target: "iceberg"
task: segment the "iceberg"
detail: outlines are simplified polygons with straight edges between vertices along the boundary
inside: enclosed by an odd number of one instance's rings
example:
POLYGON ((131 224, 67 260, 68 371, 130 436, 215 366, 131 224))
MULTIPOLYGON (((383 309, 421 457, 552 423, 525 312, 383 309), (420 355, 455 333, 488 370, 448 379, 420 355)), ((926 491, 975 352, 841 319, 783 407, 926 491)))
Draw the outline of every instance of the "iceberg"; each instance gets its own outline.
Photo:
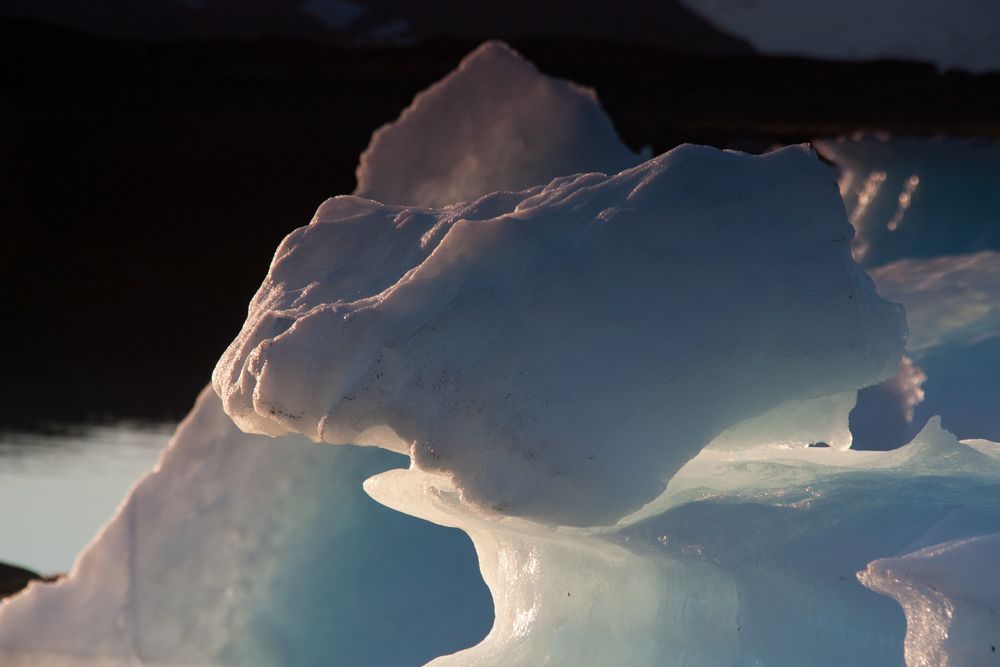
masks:
POLYGON ((438 207, 457 202, 474 200, 493 192, 522 189, 548 182, 554 178, 581 172, 617 172, 641 160, 621 143, 609 118, 601 110, 594 90, 546 76, 504 43, 490 40, 468 55, 452 73, 417 96, 397 121, 377 129, 357 168, 356 195, 389 203, 438 207))
POLYGON ((589 174, 560 178, 545 186, 436 210, 390 206, 354 197, 336 197, 323 204, 311 223, 283 241, 238 337, 222 357, 212 379, 227 412, 247 432, 275 435, 299 433, 321 442, 372 444, 410 455, 417 467, 452 476, 464 499, 484 509, 582 527, 610 523, 661 493, 668 479, 720 432, 791 400, 819 398, 858 389, 895 374, 906 332, 901 308, 879 299, 870 280, 850 259, 850 230, 829 172, 808 148, 792 147, 758 157, 685 145, 616 176, 589 174))
POLYGON ((411 468, 375 475, 364 488, 384 505, 470 533, 494 599, 496 621, 484 642, 431 664, 899 664, 906 628, 899 607, 862 586, 854 574, 929 538, 964 539, 1000 526, 998 446, 961 444, 933 420, 908 447, 888 453, 842 451, 851 443, 843 428, 857 389, 892 375, 901 354, 904 329, 898 310, 880 299, 849 257, 850 235, 829 175, 808 151, 791 147, 759 158, 686 146, 615 176, 585 175, 432 211, 336 197, 282 244, 241 333, 217 366, 214 382, 231 417, 246 430, 276 434, 300 432, 319 442, 373 444, 412 455, 411 468), (772 351, 758 367, 731 335, 721 344, 696 323, 700 316, 754 338, 754 351, 768 349, 754 333, 754 317, 770 320, 766 335, 783 347, 805 346, 813 329, 833 335, 790 363, 815 383, 792 391, 772 351), (732 412, 701 411, 638 369, 645 363, 685 382, 684 390, 703 402, 702 377, 732 412), (757 302, 728 279, 747 274, 765 296, 792 282, 811 296, 808 301, 785 291, 779 303, 757 302), (758 399, 742 411, 723 387, 750 374, 758 399), (744 320, 732 301, 714 301, 720 265, 728 269, 724 289, 752 311, 744 320), (601 462, 600 478, 581 461, 612 446, 618 458, 601 462), (786 318, 789 303, 817 308, 800 314, 810 330, 795 329, 786 318), (681 427, 693 412, 703 429, 688 450, 681 427), (783 267, 794 257, 794 270, 769 282, 759 261, 783 267), (681 376, 659 345, 684 349, 681 376), (857 363, 839 383, 832 382, 831 365, 857 363), (623 320, 641 331, 623 341, 614 334, 623 320), (345 283, 343 266, 354 262, 366 269, 345 283), (640 249, 615 236, 614 223, 627 229, 640 249), (824 437, 835 441, 833 450, 804 447, 824 437), (380 240, 363 256, 359 238, 380 240), (649 395, 666 396, 665 405, 652 407, 649 395), (628 311, 629 301, 637 290, 641 308, 628 311), (544 262, 538 262, 532 244, 545 247, 544 262), (556 312, 566 328, 554 328, 550 313, 556 312), (699 291, 692 304, 679 290, 699 291), (671 272, 681 261, 685 280, 671 272), (794 208, 799 195, 810 209, 794 208), (653 446, 639 440, 654 432, 653 446))
POLYGON ((933 355, 953 343, 990 344, 992 319, 990 254, 878 268, 874 284, 851 255, 853 232, 832 174, 809 149, 798 145, 757 156, 686 145, 644 163, 621 145, 592 94, 544 77, 503 45, 490 42, 374 138, 361 162, 357 194, 332 198, 280 245, 243 326, 152 474, 141 481, 61 583, 35 586, 0 606, 0 663, 15 667, 356 665, 870 665, 985 664, 1000 596, 992 576, 1000 528, 1000 444, 956 439, 935 417, 905 446, 889 452, 855 451, 847 421, 860 389, 885 381, 914 409, 933 355), (467 103, 469 125, 436 122, 443 112, 467 103), (566 134, 533 134, 535 128, 570 117, 566 134), (887 297, 914 309, 914 333, 906 349, 904 310, 887 297), (434 137, 426 164, 418 146, 434 137))

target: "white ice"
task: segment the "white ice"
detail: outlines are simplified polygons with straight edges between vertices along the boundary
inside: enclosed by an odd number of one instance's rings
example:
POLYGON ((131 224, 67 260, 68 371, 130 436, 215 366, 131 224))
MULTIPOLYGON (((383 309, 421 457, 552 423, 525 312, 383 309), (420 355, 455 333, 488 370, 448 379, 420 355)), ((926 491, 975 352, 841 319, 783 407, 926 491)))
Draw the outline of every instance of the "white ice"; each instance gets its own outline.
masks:
POLYGON ((896 598, 903 607, 908 623, 905 651, 907 664, 923 667, 966 667, 996 664, 1000 637, 997 603, 1000 599, 1000 576, 996 572, 1000 557, 1000 532, 988 535, 956 539, 892 558, 880 559, 870 564, 859 576, 863 583, 873 589, 896 598))

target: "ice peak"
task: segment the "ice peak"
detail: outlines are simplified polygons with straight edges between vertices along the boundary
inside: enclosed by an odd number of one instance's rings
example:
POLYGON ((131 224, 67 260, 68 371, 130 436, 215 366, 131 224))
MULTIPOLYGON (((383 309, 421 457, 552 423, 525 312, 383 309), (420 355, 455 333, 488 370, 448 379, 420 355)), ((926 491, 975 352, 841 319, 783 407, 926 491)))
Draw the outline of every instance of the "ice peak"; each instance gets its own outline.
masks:
POLYGON ((523 189, 564 175, 585 172, 615 173, 638 162, 638 157, 621 143, 609 118, 603 113, 593 91, 563 80, 546 77, 505 43, 489 40, 467 56, 453 72, 418 95, 397 120, 376 131, 357 168, 357 195, 388 203, 438 207, 457 202, 473 200, 491 192, 523 189))
POLYGON ((504 41, 496 39, 491 39, 484 42, 462 59, 456 71, 469 74, 476 73, 472 71, 477 67, 499 67, 506 66, 521 69, 527 69, 537 73, 538 71, 534 64, 524 58, 514 49, 504 41))

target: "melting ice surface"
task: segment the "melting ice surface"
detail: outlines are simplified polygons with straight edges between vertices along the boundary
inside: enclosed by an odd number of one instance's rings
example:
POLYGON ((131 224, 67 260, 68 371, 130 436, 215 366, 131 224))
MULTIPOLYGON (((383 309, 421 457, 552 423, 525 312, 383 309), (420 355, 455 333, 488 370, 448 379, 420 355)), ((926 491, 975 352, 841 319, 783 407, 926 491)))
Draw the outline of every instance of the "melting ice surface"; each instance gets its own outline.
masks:
MULTIPOLYGON (((394 202, 387 190, 330 200, 280 247, 241 332, 215 369, 215 391, 205 391, 160 461, 61 584, 32 588, 0 609, 0 657, 5 666, 415 664, 495 665, 975 665, 995 661, 1000 480, 1000 446, 983 440, 958 441, 933 419, 909 445, 891 452, 853 452, 846 420, 857 389, 894 375, 903 347, 902 313, 882 297, 850 257, 851 232, 831 174, 806 148, 793 147, 760 158, 697 147, 684 147, 614 175, 587 173, 604 166, 583 161, 527 187, 491 174, 489 188, 461 183, 464 203, 419 185, 394 202), (374 448, 312 446, 304 436, 320 442, 376 445, 411 456, 410 468, 392 468, 405 458, 374 448), (468 539, 475 545, 482 581, 472 570, 468 539), (408 514, 463 532, 415 523, 408 514)), ((896 294, 919 310, 913 341, 981 335, 984 314, 956 327, 903 279, 896 294)), ((433 94, 447 100, 463 73, 525 69, 514 53, 495 44, 482 50, 433 94)), ((427 94, 397 123, 400 155, 424 134, 418 107, 427 94)), ((443 134, 442 162, 464 159, 443 134)), ((910 355, 936 348, 911 342, 910 355)), ((601 117, 592 97, 585 118, 601 117)), ((878 284, 895 285, 891 271, 878 284)))

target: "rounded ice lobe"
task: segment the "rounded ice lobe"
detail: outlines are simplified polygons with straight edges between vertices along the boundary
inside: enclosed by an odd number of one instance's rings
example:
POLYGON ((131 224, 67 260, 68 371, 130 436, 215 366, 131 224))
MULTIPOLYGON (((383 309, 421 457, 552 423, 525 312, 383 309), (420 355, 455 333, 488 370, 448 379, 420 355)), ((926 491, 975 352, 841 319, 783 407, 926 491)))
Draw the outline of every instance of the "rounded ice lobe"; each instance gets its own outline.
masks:
POLYGON ((504 43, 489 40, 465 58, 456 70, 418 95, 397 120, 376 131, 357 168, 357 195, 388 203, 434 206, 475 199, 493 191, 524 189, 567 174, 590 172, 614 173, 638 163, 640 159, 621 143, 609 118, 602 112, 595 93, 571 82, 547 77, 504 43))
POLYGON ((857 576, 862 583, 872 589, 896 599, 902 606, 907 619, 907 631, 904 645, 906 665, 937 665, 943 667, 995 664, 1000 644, 1000 623, 996 617, 1000 608, 1000 578, 995 570, 1000 558, 1000 533, 954 540, 921 549, 898 557, 881 559, 871 563, 857 576))
POLYGON ((215 368, 214 383, 227 411, 242 429, 275 435, 296 432, 330 443, 374 444, 410 453, 417 467, 450 475, 464 500, 485 509, 570 525, 606 525, 657 496, 671 476, 720 432, 787 402, 845 393, 892 375, 902 352, 905 325, 901 308, 882 300, 850 256, 851 232, 830 173, 807 148, 793 147, 759 157, 685 145, 617 176, 590 174, 557 179, 543 188, 500 194, 438 210, 388 206, 355 198, 335 198, 322 206, 311 224, 292 233, 281 245, 241 332, 215 368))

